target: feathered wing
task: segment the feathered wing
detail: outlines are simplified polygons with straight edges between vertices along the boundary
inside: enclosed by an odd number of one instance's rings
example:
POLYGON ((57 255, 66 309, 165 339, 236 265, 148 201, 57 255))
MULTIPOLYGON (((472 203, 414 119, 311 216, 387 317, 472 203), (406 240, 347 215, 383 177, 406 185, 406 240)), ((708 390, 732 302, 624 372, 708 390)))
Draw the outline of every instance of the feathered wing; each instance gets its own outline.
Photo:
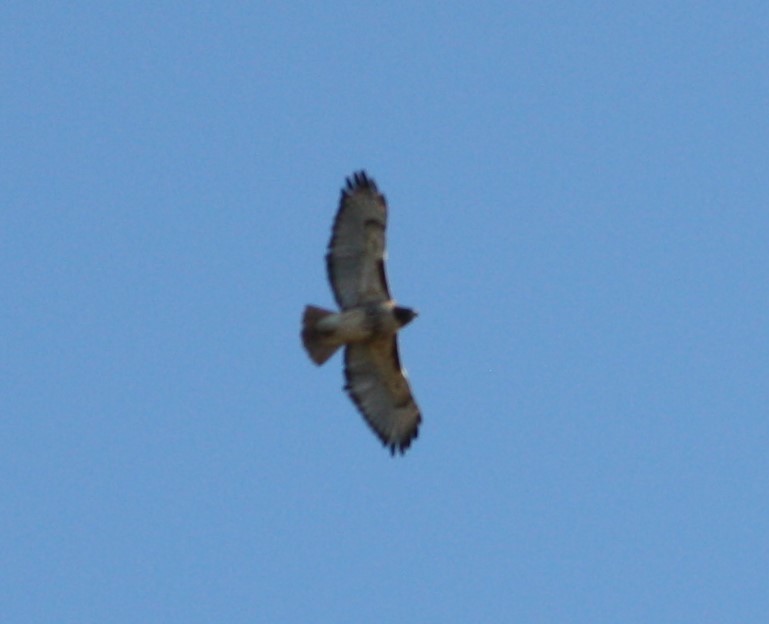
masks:
POLYGON ((345 364, 346 390, 374 432, 393 454, 397 451, 403 453, 418 434, 418 428, 421 421, 421 415, 412 395, 409 385, 399 359, 395 336, 363 343, 355 343, 347 346, 345 352, 345 364))
POLYGON ((348 178, 346 187, 342 191, 339 208, 334 223, 326 258, 328 275, 337 303, 343 310, 367 303, 390 300, 384 265, 386 250, 385 234, 387 222, 387 209, 385 197, 379 192, 374 181, 361 171, 348 178))

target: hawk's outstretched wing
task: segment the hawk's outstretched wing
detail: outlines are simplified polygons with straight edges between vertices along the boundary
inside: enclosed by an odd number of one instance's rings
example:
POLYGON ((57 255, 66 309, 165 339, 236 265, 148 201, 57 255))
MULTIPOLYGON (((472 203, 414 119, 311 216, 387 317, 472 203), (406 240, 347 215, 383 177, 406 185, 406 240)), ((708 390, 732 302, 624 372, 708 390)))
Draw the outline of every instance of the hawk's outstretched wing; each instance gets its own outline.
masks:
POLYGON ((420 411, 414 400, 407 380, 399 359, 396 338, 392 336, 363 343, 354 343, 347 346, 345 352, 345 364, 346 390, 372 429, 393 454, 397 451, 403 453, 418 434, 418 428, 421 421, 420 411))
POLYGON ((378 191, 376 184, 362 171, 348 178, 346 187, 342 191, 339 208, 334 223, 326 258, 329 279, 337 302, 343 310, 367 303, 386 301, 390 299, 384 267, 385 251, 385 233, 387 221, 387 209, 385 197, 378 191))

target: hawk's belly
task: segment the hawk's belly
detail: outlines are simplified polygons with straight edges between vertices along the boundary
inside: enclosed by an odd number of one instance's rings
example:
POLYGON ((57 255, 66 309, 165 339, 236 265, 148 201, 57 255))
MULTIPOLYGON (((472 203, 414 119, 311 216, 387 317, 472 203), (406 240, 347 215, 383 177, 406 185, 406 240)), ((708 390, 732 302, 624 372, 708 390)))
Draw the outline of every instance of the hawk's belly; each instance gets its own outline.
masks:
POLYGON ((326 334, 328 339, 336 343, 344 344, 354 342, 364 342, 372 338, 391 334, 397 331, 397 324, 390 309, 380 304, 376 304, 348 310, 325 317, 318 323, 317 328, 320 332, 326 334))

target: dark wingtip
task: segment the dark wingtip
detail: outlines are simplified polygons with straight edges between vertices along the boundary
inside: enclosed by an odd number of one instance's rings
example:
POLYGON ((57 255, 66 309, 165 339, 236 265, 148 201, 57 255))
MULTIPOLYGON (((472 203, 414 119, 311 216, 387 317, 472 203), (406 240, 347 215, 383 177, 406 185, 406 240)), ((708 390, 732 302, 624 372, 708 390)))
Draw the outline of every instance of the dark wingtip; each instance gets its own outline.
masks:
POLYGON ((421 420, 421 415, 419 415, 418 421, 416 427, 408 437, 402 440, 395 442, 387 442, 383 435, 381 438, 383 445, 387 447, 391 456, 402 455, 410 448, 412 442, 418 437, 419 431, 418 427, 421 420))
POLYGON ((370 189, 378 193, 378 190, 375 181, 367 175, 365 170, 362 169, 353 173, 351 176, 346 178, 346 188, 343 189, 343 193, 348 193, 360 189, 370 189))

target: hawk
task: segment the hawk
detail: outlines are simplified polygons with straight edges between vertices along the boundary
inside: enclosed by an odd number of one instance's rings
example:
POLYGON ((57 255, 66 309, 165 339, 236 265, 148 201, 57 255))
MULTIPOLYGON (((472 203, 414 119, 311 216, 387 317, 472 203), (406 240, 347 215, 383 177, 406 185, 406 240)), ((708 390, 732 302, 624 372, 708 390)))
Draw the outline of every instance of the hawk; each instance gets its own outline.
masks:
POLYGON ((404 453, 418 433, 421 417, 399 358, 396 333, 418 315, 415 310, 396 305, 390 294, 385 274, 387 205, 375 182, 363 170, 347 178, 341 196, 326 257, 328 277, 337 303, 342 311, 335 312, 314 306, 307 306, 303 314, 301 335, 304 346, 312 361, 321 366, 340 348, 344 346, 345 389, 370 427, 392 454, 404 453))

